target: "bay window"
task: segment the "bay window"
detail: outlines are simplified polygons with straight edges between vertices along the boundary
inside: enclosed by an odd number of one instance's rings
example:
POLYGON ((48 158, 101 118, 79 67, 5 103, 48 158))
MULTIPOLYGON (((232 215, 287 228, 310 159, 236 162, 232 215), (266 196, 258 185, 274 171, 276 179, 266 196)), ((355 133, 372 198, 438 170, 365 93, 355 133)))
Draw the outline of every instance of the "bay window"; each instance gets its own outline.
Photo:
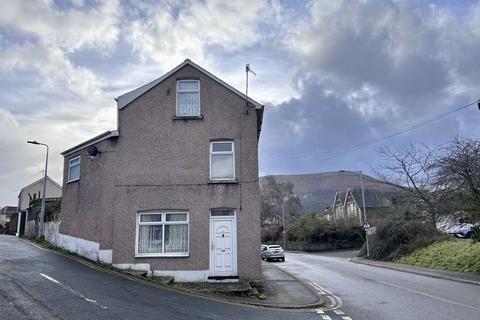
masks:
POLYGON ((188 256, 188 213, 184 212, 147 212, 137 214, 137 235, 136 256, 188 256))

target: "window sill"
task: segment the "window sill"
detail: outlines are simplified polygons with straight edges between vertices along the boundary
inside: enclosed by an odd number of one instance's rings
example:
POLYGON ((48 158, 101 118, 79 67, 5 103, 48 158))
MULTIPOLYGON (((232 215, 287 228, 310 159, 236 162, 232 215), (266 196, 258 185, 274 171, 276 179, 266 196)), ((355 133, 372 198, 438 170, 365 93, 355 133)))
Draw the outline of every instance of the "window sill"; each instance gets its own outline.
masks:
POLYGON ((77 179, 73 180, 67 181, 67 184, 73 183, 78 181, 81 179, 77 179))
POLYGON ((162 257, 189 257, 189 253, 165 253, 161 254, 137 254, 136 253, 135 258, 143 258, 162 257))
POLYGON ((208 184, 238 184, 238 180, 236 179, 232 179, 234 180, 210 180, 209 179, 208 184))
POLYGON ((203 115, 199 115, 201 116, 173 116, 172 119, 175 120, 201 120, 203 119, 203 115))

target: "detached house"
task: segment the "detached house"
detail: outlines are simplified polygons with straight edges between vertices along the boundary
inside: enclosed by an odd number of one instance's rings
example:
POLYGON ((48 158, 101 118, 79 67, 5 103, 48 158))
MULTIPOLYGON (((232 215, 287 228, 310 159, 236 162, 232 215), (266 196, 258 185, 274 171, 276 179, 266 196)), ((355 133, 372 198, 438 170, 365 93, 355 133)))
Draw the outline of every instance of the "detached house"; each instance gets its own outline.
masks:
POLYGON ((332 216, 334 221, 343 220, 351 220, 355 221, 359 224, 362 225, 363 222, 362 211, 349 187, 346 192, 342 193, 337 191, 335 195, 334 202, 332 208, 332 216))
MULTIPOLYGON (((359 225, 362 225, 364 221, 363 204, 362 200, 361 189, 353 189, 347 188, 345 192, 336 191, 332 207, 327 209, 326 212, 327 219, 335 221, 348 220, 359 225)), ((382 191, 373 189, 366 189, 364 194, 365 200, 365 208, 368 213, 369 218, 369 222, 375 221, 375 217, 378 215, 382 215, 386 212, 393 208, 392 203, 382 191)), ((392 193, 389 195, 393 195, 396 193, 392 193)))
POLYGON ((209 281, 262 278, 259 255, 260 241, 260 212, 258 174, 258 144, 263 114, 263 106, 243 94, 188 59, 162 77, 117 98, 118 128, 95 137, 63 152, 64 160, 64 181, 61 220, 57 244, 87 257, 127 269, 145 270, 156 275, 174 276, 176 281, 209 281))

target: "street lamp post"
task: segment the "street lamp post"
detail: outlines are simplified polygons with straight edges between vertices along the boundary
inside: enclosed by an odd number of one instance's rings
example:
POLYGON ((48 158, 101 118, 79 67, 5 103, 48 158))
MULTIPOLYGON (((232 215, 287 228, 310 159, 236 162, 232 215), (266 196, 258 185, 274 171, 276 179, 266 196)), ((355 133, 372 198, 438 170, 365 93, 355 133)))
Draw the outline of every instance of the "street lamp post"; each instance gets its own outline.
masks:
POLYGON ((286 231, 285 214, 285 197, 282 202, 282 212, 283 230, 283 249, 286 250, 286 231))
MULTIPOLYGON (((364 188, 363 185, 363 175, 362 171, 358 171, 358 172, 360 175, 361 189, 362 195, 362 199, 364 216, 364 220, 367 221, 367 214, 365 202, 364 188)), ((367 257, 371 256, 370 255, 370 247, 369 242, 368 231, 366 231, 366 241, 367 253, 367 257)))
POLYGON ((37 235, 37 238, 40 239, 44 237, 44 228, 45 208, 46 190, 47 178, 48 160, 49 146, 46 144, 38 142, 35 140, 30 140, 26 143, 45 146, 47 148, 46 153, 45 168, 44 172, 43 187, 42 198, 40 215, 39 228, 37 235))
MULTIPOLYGON (((362 198, 363 208, 364 218, 364 222, 367 221, 367 214, 365 202, 364 188, 363 183, 363 174, 361 170, 359 171, 352 171, 357 173, 360 175, 360 179, 362 198)), ((371 256, 370 255, 370 247, 368 233, 366 230, 366 241, 367 257, 371 256)), ((345 170, 341 170, 339 171, 344 173, 346 172, 345 170)))

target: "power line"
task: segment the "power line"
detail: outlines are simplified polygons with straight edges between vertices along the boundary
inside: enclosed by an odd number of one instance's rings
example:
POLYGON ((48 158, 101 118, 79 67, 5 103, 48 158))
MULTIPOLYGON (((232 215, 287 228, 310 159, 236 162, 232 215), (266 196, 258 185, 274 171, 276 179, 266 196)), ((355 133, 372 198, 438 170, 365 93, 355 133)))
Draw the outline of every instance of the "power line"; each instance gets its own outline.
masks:
MULTIPOLYGON (((388 134, 381 137, 359 143, 348 148, 347 150, 326 152, 327 154, 332 154, 331 156, 323 157, 318 160, 328 160, 336 157, 340 155, 350 153, 362 149, 371 145, 388 139, 413 130, 439 120, 453 113, 458 112, 478 103, 480 109, 480 99, 477 100, 466 105, 461 106, 443 113, 431 118, 417 123, 413 125, 403 129, 398 129, 393 131, 388 134)), ((321 151, 317 152, 308 154, 293 155, 284 157, 282 158, 303 158, 316 157, 317 154, 325 153, 321 151)), ((331 149, 336 148, 345 144, 346 143, 341 143, 336 145, 330 146, 331 149)))

